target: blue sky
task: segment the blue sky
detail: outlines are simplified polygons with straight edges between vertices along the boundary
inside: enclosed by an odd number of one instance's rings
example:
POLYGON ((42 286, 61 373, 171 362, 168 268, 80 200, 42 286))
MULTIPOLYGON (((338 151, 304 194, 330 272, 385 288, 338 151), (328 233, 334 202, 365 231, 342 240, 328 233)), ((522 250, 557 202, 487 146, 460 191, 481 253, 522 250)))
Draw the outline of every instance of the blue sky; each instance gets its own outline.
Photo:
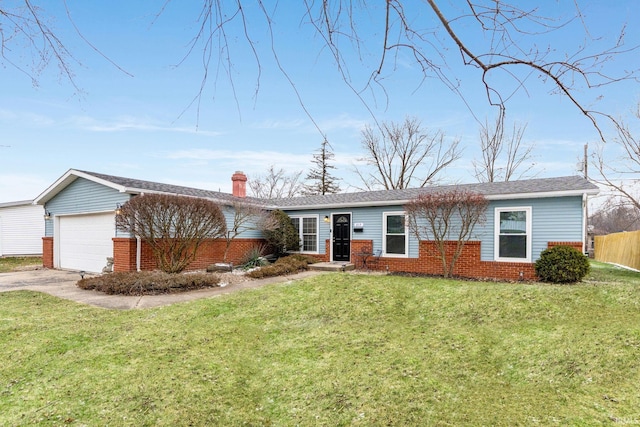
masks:
MULTIPOLYGON (((233 90, 225 70, 217 68, 215 58, 199 109, 190 104, 202 80, 202 56, 197 52, 181 63, 195 30, 200 1, 171 1, 158 17, 164 1, 98 2, 67 0, 69 12, 83 36, 127 73, 118 70, 79 37, 67 17, 62 1, 37 2, 51 18, 58 35, 79 62, 73 67, 81 95, 50 66, 40 75, 38 88, 33 86, 29 77, 4 62, 0 72, 0 202, 33 199, 70 168, 229 192, 233 172, 240 169, 250 176, 263 175, 270 165, 291 172, 310 169, 313 152, 319 148, 323 138, 316 126, 327 136, 335 155, 334 165, 343 189, 360 185, 352 169, 363 154, 359 137, 363 125, 373 123, 370 113, 345 85, 317 35, 303 21, 298 3, 278 2, 273 25, 275 42, 281 64, 287 71, 313 121, 302 108, 295 92, 269 55, 270 40, 258 13, 248 8, 251 35, 261 52, 259 88, 258 67, 239 35, 230 31, 233 90)), ((472 160, 478 157, 478 124, 463 101, 436 78, 426 79, 420 86, 421 75, 410 57, 403 53, 384 71, 386 92, 364 93, 369 106, 378 119, 400 121, 407 115, 419 118, 425 128, 444 131, 449 138, 460 138, 465 156, 441 176, 447 182, 473 182, 472 160)), ((551 92, 554 87, 532 75, 508 102, 508 119, 528 125, 523 142, 533 146, 534 173, 539 177, 574 174, 585 143, 595 144, 599 138, 593 127, 567 100, 551 92)), ((576 21, 555 35, 538 38, 538 44, 561 52, 584 43, 594 51, 612 44, 627 20, 626 45, 640 45, 640 31, 631 19, 640 15, 640 4, 636 1, 580 1, 591 39, 587 39, 576 21)), ((627 116, 640 99, 638 82, 625 82, 611 86, 578 93, 585 104, 618 117, 627 116)), ((354 84, 361 87, 371 69, 358 65, 358 55, 368 65, 380 60, 375 44, 379 37, 380 10, 373 9, 358 26, 366 38, 359 52, 345 50, 354 84)), ((446 59, 449 71, 460 80, 465 99, 478 118, 493 117, 494 110, 488 106, 477 71, 460 66, 458 53, 450 51, 446 59)), ((607 66, 606 73, 640 68, 640 51, 620 57, 607 66)), ((426 28, 435 27, 434 17, 422 9, 406 10, 416 24, 426 28)), ((550 2, 541 13, 568 14, 573 11, 573 1, 550 2)), ((472 46, 483 39, 460 22, 457 28, 472 46)), ((12 51, 17 59, 30 55, 23 45, 13 45, 12 51)), ((504 79, 504 87, 514 87, 504 74, 495 74, 495 79, 504 79)), ((444 12, 453 14, 453 6, 442 1, 444 12)), ((2 7, 17 3, 9 0, 2 7)))

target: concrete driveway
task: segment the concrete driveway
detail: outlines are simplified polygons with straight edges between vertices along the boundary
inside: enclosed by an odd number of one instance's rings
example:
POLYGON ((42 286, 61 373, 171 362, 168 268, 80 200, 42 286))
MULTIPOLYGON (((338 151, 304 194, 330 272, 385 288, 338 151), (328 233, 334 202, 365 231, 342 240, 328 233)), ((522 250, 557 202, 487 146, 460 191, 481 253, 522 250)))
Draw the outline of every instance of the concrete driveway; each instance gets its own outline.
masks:
POLYGON ((173 294, 146 296, 129 296, 109 295, 91 290, 83 290, 76 286, 76 282, 81 278, 78 272, 47 269, 32 270, 6 273, 0 273, 0 292, 19 290, 29 290, 47 293, 57 297, 99 307, 111 309, 131 309, 156 307, 203 298, 213 297, 241 290, 259 287, 266 284, 290 282, 323 273, 315 271, 307 271, 288 276, 282 276, 258 280, 251 280, 227 286, 173 294))

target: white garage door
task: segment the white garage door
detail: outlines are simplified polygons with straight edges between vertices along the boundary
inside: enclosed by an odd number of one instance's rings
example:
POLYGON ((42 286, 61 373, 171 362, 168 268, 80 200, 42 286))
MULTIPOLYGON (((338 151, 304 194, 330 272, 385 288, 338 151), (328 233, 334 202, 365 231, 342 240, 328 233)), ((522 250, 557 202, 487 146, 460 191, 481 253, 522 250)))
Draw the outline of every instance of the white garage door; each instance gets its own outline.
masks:
POLYGON ((78 270, 84 270, 88 272, 101 272, 107 262, 105 258, 113 256, 113 244, 112 239, 115 235, 115 219, 113 213, 97 214, 59 217, 59 267, 63 269, 78 270))

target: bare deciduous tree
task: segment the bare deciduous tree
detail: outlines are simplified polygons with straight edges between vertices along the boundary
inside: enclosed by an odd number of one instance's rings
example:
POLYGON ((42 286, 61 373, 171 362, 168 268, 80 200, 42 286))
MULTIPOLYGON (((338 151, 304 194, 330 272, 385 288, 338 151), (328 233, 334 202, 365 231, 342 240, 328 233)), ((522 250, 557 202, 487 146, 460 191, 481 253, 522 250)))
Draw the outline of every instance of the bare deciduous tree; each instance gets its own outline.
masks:
POLYGON ((640 210, 634 206, 623 203, 621 203, 619 199, 611 196, 603 205, 601 205, 595 213, 589 217, 589 225, 592 229, 595 235, 600 235, 628 231, 634 231, 640 229, 640 210))
POLYGON ((178 273, 184 270, 195 258, 199 247, 206 239, 223 237, 226 230, 225 218, 218 204, 210 200, 183 196, 160 194, 147 194, 134 197, 125 203, 116 217, 116 225, 118 229, 139 237, 150 246, 159 268, 163 271, 169 273, 178 273))
MULTIPOLYGON (((613 141, 613 146, 609 143, 601 145, 594 155, 594 164, 601 178, 591 178, 608 187, 621 196, 623 203, 640 211, 640 181, 638 177, 640 173, 640 138, 634 135, 636 131, 640 135, 640 129, 635 131, 628 122, 621 120, 615 123, 616 136, 613 141), (612 157, 604 151, 613 152, 616 148, 621 149, 619 155, 612 157)), ((640 103, 634 113, 635 118, 640 126, 640 103)))
POLYGON ((265 175, 253 177, 247 181, 253 196, 264 199, 274 199, 296 197, 294 196, 301 196, 304 186, 300 179, 303 171, 299 171, 287 174, 283 168, 276 170, 272 164, 265 175))
POLYGON ((533 146, 522 146, 522 139, 527 126, 514 124, 510 132, 505 132, 505 117, 500 113, 492 125, 487 121, 480 127, 481 159, 473 161, 475 177, 480 182, 486 182, 509 181, 513 179, 522 179, 530 172, 534 165, 533 163, 528 163, 532 155, 533 146))
POLYGON ((419 241, 424 240, 433 241, 437 252, 435 255, 441 259, 444 277, 449 277, 453 274, 456 263, 462 252, 465 245, 473 236, 473 231, 476 225, 484 221, 488 200, 481 194, 460 190, 450 190, 423 194, 408 202, 405 207, 408 219, 408 226, 419 241), (448 249, 453 245, 453 250, 448 249))
POLYGON ((379 129, 368 126, 362 131, 362 145, 366 154, 362 160, 371 168, 366 171, 356 167, 356 171, 366 190, 381 189, 400 189, 412 187, 423 187, 428 184, 435 183, 439 173, 452 163, 460 158, 461 152, 458 148, 459 140, 447 141, 444 134, 440 131, 429 133, 422 129, 420 120, 408 117, 400 124, 393 122, 384 122, 379 129))

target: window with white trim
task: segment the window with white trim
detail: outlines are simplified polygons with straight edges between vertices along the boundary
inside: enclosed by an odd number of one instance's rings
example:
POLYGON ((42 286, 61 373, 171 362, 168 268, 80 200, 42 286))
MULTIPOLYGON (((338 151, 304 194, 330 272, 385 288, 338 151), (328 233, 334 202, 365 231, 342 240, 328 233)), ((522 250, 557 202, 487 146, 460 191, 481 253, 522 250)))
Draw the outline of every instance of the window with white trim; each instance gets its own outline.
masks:
POLYGON ((318 215, 312 215, 310 216, 297 216, 291 217, 292 224, 298 231, 300 243, 300 251, 303 252, 318 253, 318 215))
POLYGON ((495 208, 495 259, 499 261, 526 262, 531 262, 531 248, 532 244, 531 227, 531 219, 532 211, 531 207, 519 207, 515 208, 495 208))
POLYGON ((407 256, 408 252, 407 224, 405 212, 387 212, 383 214, 383 252, 384 256, 393 256, 402 257, 407 256))

